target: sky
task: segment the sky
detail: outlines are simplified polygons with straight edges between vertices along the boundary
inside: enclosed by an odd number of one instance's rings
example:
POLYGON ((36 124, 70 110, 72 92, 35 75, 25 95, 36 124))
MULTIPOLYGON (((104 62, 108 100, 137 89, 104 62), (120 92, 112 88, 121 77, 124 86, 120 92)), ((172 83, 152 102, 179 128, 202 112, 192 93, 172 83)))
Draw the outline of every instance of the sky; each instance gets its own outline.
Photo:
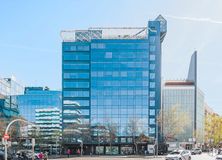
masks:
POLYGON ((86 29, 90 27, 102 27, 143 26, 147 26, 148 20, 154 20, 160 13, 167 21, 168 32, 162 45, 163 65, 162 67, 164 80, 175 79, 185 79, 187 76, 190 58, 195 49, 198 53, 198 82, 199 88, 205 93, 205 100, 217 113, 222 114, 222 96, 221 92, 222 88, 222 57, 221 53, 222 49, 222 0, 46 0, 8 0, 6 1, 0 1, 0 77, 8 77, 14 75, 24 86, 48 86, 52 89, 61 89, 61 42, 60 31, 66 29, 86 29))

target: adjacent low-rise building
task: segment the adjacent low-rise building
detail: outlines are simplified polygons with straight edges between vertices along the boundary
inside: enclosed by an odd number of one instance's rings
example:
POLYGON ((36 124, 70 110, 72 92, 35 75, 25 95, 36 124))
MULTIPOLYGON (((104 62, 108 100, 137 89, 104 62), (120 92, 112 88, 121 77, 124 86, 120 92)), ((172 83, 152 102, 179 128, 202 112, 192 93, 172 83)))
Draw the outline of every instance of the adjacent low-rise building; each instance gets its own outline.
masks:
POLYGON ((11 78, 0 78, 0 118, 8 118, 15 117, 19 115, 18 104, 17 105, 17 100, 16 96, 22 94, 24 91, 24 87, 13 77, 11 78))
MULTIPOLYGON (((177 113, 174 118, 180 118, 176 116, 185 115, 187 116, 187 121, 183 122, 174 126, 177 127, 185 126, 181 124, 184 123, 188 123, 184 129, 183 128, 184 132, 179 133, 173 136, 175 137, 170 137, 172 142, 178 142, 182 145, 187 148, 192 148, 195 144, 202 145, 204 141, 204 127, 205 119, 204 112, 205 114, 204 103, 204 93, 198 88, 197 83, 197 53, 195 52, 192 56, 190 66, 188 77, 186 80, 180 81, 175 80, 171 81, 167 81, 164 83, 163 96, 163 128, 164 136, 166 136, 166 129, 164 129, 165 125, 164 120, 166 114, 170 109, 176 105, 178 108, 177 113)), ((169 138, 168 136, 164 138, 169 138)), ((169 141, 169 139, 166 140, 169 141)))
POLYGON ((31 122, 35 122, 35 110, 38 109, 46 109, 54 107, 60 109, 61 109, 62 103, 62 98, 61 91, 51 90, 49 88, 45 87, 46 88, 40 87, 25 87, 25 89, 24 94, 17 97, 18 105, 20 112, 21 116, 27 120, 31 122))

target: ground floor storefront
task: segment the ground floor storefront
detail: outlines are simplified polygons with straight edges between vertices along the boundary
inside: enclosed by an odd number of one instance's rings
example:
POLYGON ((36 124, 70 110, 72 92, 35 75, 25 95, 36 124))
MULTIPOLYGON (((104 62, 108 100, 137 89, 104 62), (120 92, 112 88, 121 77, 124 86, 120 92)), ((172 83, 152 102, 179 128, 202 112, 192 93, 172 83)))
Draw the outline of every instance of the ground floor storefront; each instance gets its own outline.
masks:
POLYGON ((89 154, 96 155, 130 155, 135 154, 136 151, 137 153, 138 154, 145 154, 145 152, 147 149, 147 144, 138 144, 137 147, 133 144, 112 144, 114 145, 106 144, 99 144, 101 145, 95 144, 83 144, 83 146, 82 146, 79 144, 67 144, 63 145, 63 153, 67 153, 68 150, 70 150, 72 155, 80 154, 82 149, 82 154, 85 155, 91 155, 89 154))

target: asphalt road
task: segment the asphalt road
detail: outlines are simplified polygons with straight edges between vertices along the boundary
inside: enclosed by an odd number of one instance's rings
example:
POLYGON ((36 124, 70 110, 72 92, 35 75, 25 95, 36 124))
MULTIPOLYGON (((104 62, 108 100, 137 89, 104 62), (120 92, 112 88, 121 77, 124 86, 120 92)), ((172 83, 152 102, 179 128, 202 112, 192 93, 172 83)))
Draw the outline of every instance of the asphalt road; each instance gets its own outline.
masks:
MULTIPOLYGON (((139 157, 135 157, 119 156, 102 156, 90 157, 86 156, 88 157, 80 157, 70 158, 54 159, 57 160, 163 160, 165 159, 163 155, 163 157, 141 157, 143 156, 139 157)), ((200 155, 192 155, 192 156, 191 160, 215 160, 216 157, 205 153, 204 153, 200 155)))
POLYGON ((209 154, 203 153, 205 154, 198 155, 194 155, 192 156, 192 160, 215 160, 216 158, 216 157, 214 154, 213 156, 210 154, 209 154))

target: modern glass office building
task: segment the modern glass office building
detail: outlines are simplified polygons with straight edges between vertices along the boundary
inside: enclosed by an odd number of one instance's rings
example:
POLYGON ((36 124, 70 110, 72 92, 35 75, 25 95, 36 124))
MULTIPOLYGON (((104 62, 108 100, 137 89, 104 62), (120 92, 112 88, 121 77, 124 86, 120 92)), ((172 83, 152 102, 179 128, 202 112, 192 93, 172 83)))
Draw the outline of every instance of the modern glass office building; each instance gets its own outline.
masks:
POLYGON ((55 107, 61 109, 62 104, 62 100, 61 91, 59 91, 49 90, 48 88, 38 87, 26 87, 23 95, 17 96, 18 105, 20 113, 20 115, 26 119, 31 122, 35 122, 35 110, 38 109, 45 109, 55 107))
MULTIPOLYGON (((195 128, 195 122, 196 124, 197 128, 196 129, 198 135, 197 140, 199 143, 203 143, 204 141, 204 96, 203 92, 199 89, 197 91, 197 107, 195 104, 195 88, 193 83, 191 83, 183 81, 166 81, 163 93, 163 97, 164 107, 165 111, 176 105, 179 107, 179 112, 186 114, 189 116, 189 124, 183 133, 180 134, 175 137, 176 138, 178 142, 189 142, 189 138, 190 139, 194 138, 195 128), (195 106, 197 109, 196 115, 195 112, 195 106), (195 121, 195 117, 198 119, 195 121)), ((174 126, 177 127, 181 127, 179 126, 174 126)))
MULTIPOLYGON (((174 139, 170 140, 175 142, 175 141, 179 142, 184 145, 188 148, 192 148, 195 142, 200 145, 204 142, 204 125, 205 121, 204 116, 205 112, 204 103, 204 95, 202 91, 197 87, 197 53, 195 52, 192 56, 188 75, 187 79, 183 81, 175 81, 177 80, 171 81, 166 81, 164 85, 163 94, 163 110, 166 111, 162 113, 169 113, 167 111, 169 110, 176 105, 178 108, 178 112, 182 113, 177 115, 186 114, 188 117, 188 124, 183 133, 179 133, 175 135, 174 139)), ((165 126, 163 121, 163 131, 165 126)), ((174 126, 177 127, 181 127, 180 125, 178 126, 174 126)), ((165 115, 163 114, 163 119, 165 115)), ((174 118, 178 118, 180 117, 176 117, 174 118)), ((187 125, 187 122, 183 122, 186 123, 187 125)))
MULTIPOLYGON (((121 143, 127 143, 130 135, 127 131, 131 121, 136 121, 139 130, 138 134, 143 133, 147 136, 156 138, 156 118, 161 106, 161 44, 166 33, 166 21, 161 15, 153 21, 149 21, 146 27, 101 28, 90 28, 87 30, 70 30, 62 31, 61 34, 63 40, 62 45, 62 86, 63 108, 63 136, 67 133, 73 134, 73 123, 80 126, 86 124, 93 126, 106 126, 108 122, 114 124, 117 128, 117 136, 121 137, 115 141, 121 143)), ((68 143, 72 143, 71 139, 68 143)))

